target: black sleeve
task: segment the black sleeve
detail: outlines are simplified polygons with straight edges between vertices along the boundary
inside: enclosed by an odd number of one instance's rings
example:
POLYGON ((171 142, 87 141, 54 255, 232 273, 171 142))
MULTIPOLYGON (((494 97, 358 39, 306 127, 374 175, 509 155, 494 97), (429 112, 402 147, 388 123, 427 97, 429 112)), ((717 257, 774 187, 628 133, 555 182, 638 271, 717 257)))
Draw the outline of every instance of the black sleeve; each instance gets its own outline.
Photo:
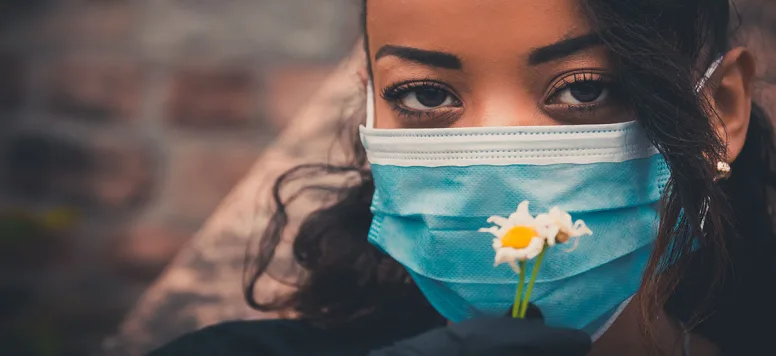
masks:
POLYGON ((389 347, 373 351, 369 356, 521 356, 555 355, 560 356, 584 356, 591 350, 591 341, 588 335, 581 331, 568 329, 548 327, 539 319, 530 320, 502 317, 500 318, 485 318, 468 320, 461 323, 433 330, 412 338, 401 341, 389 347))
POLYGON ((278 320, 271 320, 230 322, 210 327, 183 336, 152 352, 147 356, 202 356, 207 355, 246 356, 364 356, 374 349, 384 347, 392 343, 423 332, 428 329, 416 330, 411 326, 398 326, 397 330, 379 324, 372 328, 353 330, 324 330, 299 320, 278 320))
POLYGON ((247 337, 245 327, 246 325, 240 322, 232 322, 208 327, 201 330, 184 335, 161 347, 149 353, 148 356, 202 356, 209 355, 250 356, 272 356, 267 351, 270 345, 265 345, 262 336, 247 337))

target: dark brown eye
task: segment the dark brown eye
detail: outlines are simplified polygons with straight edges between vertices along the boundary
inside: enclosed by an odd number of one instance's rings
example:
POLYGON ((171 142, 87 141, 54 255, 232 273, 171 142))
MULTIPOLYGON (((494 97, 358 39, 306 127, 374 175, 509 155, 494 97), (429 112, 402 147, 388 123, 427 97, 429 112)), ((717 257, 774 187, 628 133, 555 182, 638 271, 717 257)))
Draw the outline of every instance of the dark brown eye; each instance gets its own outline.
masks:
POLYGON ((434 109, 447 106, 455 106, 456 100, 449 92, 433 87, 424 87, 422 88, 415 88, 410 90, 402 96, 399 102, 401 105, 409 109, 423 111, 434 109))
POLYGON ((625 109, 621 88, 616 80, 609 73, 589 72, 580 72, 567 75, 553 83, 549 93, 544 102, 544 107, 548 114, 559 122, 572 125, 585 124, 599 124, 621 122, 632 120, 631 116, 625 109))
POLYGON ((590 103, 595 101, 600 98, 605 91, 605 88, 599 83, 588 82, 586 83, 579 83, 571 84, 568 89, 570 94, 572 98, 581 103, 590 103))
POLYGON ((427 79, 397 83, 382 89, 382 98, 388 103, 396 114, 397 119, 401 120, 404 127, 426 128, 437 127, 447 127, 460 118, 463 111, 463 104, 456 94, 454 89, 442 82, 427 79))
POLYGON ((422 105, 426 107, 437 107, 443 105, 449 96, 446 92, 435 88, 423 88, 415 91, 415 96, 418 102, 422 105))
POLYGON ((581 72, 568 75, 562 78, 553 85, 551 96, 547 99, 548 104, 559 104, 568 106, 587 107, 609 101, 610 94, 613 94, 612 89, 617 86, 608 76, 595 72, 581 72))

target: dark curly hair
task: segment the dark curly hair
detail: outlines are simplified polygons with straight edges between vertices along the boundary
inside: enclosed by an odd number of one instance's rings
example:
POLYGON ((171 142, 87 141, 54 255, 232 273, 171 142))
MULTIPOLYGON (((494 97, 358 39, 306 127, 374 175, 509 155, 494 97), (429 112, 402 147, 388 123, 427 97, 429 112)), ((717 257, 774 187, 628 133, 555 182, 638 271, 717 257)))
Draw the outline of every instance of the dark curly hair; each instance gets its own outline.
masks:
MULTIPOLYGON (((639 291, 645 331, 661 307, 726 351, 739 351, 764 344, 766 329, 759 326, 771 323, 774 312, 763 313, 763 308, 772 307, 774 294, 768 280, 776 276, 776 260, 769 256, 775 244, 772 193, 776 180, 776 158, 772 124, 762 109, 753 103, 750 126, 742 153, 732 165, 734 174, 726 181, 716 182, 711 162, 724 160, 725 144, 715 132, 716 116, 709 117, 709 103, 694 94, 694 83, 716 56, 729 50, 731 6, 727 0, 579 0, 610 54, 619 75, 617 79, 638 121, 666 159, 672 174, 663 197, 659 234, 639 291), (705 224, 701 224, 702 212, 707 211, 705 224), (664 261, 676 261, 669 268, 664 261), (703 247, 693 251, 695 243, 703 247)), ((321 327, 358 329, 380 324, 407 323, 437 325, 444 322, 412 283, 401 265, 366 242, 371 219, 370 204, 375 186, 355 130, 350 130, 353 157, 348 165, 305 165, 292 169, 277 180, 273 189, 276 210, 260 240, 258 252, 246 267, 245 298, 253 308, 263 311, 294 310, 301 318, 321 327), (293 244, 294 259, 307 273, 294 293, 268 302, 257 302, 253 292, 258 279, 267 272, 288 221, 286 206, 304 191, 323 192, 336 202, 310 214, 301 225, 293 244), (292 181, 335 175, 350 175, 347 185, 311 184, 285 197, 286 188, 292 181)), ((351 129, 362 120, 349 120, 351 129)), ((368 37, 365 33, 365 50, 369 52, 368 37)), ((366 20, 366 0, 362 21, 366 20)))

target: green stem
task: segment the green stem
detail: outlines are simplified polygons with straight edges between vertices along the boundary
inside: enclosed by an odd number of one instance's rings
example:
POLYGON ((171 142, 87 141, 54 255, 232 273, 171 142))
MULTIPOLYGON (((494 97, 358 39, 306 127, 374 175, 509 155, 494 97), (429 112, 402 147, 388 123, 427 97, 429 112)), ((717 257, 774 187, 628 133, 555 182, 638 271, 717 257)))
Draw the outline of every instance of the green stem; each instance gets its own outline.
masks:
POLYGON ((524 286, 525 282, 525 272, 526 262, 524 261, 519 262, 520 272, 520 279, 518 285, 514 303, 513 302, 512 315, 513 318, 518 318, 519 316, 520 304, 524 286))
POLYGON ((519 318, 524 318, 527 311, 527 307, 530 300, 530 296, 540 267, 546 250, 548 246, 545 245, 542 250, 537 259, 533 269, 531 278, 529 282, 525 296, 522 301, 519 313, 519 318))

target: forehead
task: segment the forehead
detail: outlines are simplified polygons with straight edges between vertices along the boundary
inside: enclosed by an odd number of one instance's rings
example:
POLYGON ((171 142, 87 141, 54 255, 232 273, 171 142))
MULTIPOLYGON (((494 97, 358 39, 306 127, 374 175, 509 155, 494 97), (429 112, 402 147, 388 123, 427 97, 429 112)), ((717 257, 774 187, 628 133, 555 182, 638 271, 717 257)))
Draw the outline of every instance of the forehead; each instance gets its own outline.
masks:
POLYGON ((498 59, 507 55, 513 60, 518 52, 548 45, 563 39, 591 33, 591 28, 581 9, 579 0, 368 0, 366 29, 370 39, 370 52, 373 57, 376 49, 386 44, 407 46, 458 54, 466 64, 467 57, 498 59))

